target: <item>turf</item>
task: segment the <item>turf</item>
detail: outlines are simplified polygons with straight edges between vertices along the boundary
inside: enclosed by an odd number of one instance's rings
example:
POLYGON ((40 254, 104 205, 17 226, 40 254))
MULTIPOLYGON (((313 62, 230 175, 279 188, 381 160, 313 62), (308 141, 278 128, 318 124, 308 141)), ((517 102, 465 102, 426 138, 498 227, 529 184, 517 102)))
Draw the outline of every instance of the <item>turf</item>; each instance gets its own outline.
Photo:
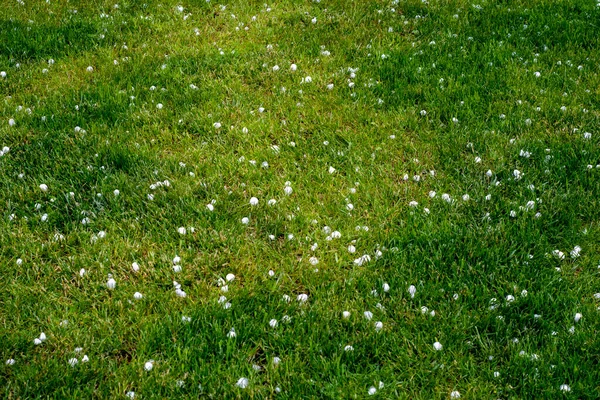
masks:
POLYGON ((470 2, 422 0, 208 1, 7 1, 0 10, 0 203, 0 398, 316 398, 505 399, 600 398, 600 109, 600 3, 586 0, 470 2))

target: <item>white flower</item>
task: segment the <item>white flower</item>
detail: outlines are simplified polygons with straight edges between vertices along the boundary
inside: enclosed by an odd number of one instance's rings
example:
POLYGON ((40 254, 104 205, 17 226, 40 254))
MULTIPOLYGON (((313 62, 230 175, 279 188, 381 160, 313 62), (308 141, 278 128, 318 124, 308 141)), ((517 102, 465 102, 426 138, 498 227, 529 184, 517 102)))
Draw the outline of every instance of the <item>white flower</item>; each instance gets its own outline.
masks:
POLYGON ((210 203, 206 205, 206 208, 210 211, 214 211, 214 207, 212 203, 211 205, 210 203))
POLYGON ((34 343, 35 345, 39 345, 43 342, 38 338, 35 338, 37 339, 34 339, 34 343))
POLYGON ((276 328, 278 324, 278 321, 275 319, 271 319, 269 323, 269 324, 272 328, 276 328))
POLYGON ((274 65, 272 68, 273 72, 277 72, 280 68, 278 65, 274 65))
POLYGON ((328 90, 332 90, 334 88, 334 84, 328 84, 327 87, 328 90))
POLYGON ((310 83, 312 82, 312 78, 310 76, 306 76, 304 79, 305 84, 306 83, 310 83))
POLYGON ((387 291, 388 293, 390 289, 390 285, 388 283, 384 283, 382 287, 383 287, 383 291, 387 293, 387 291))
POLYGON ((135 392, 131 391, 129 391, 126 393, 126 397, 131 398, 129 399, 134 399, 135 397, 135 392))
POLYGON ((584 135, 584 139, 591 139, 592 135, 590 132, 585 132, 584 135))
POLYGON ((409 295, 410 293, 411 298, 414 298, 416 291, 416 287, 414 285, 410 285, 408 289, 409 295))
POLYGON ((237 336, 236 332, 234 328, 231 328, 229 332, 227 333, 227 337, 230 338, 235 338, 237 336))
POLYGON ((74 367, 78 364, 79 360, 78 362, 77 358, 70 358, 68 362, 71 367, 74 367))
POLYGON ((132 269, 134 272, 138 272, 140 267, 139 267, 138 263, 134 262, 132 264, 132 269))
POLYGON ((10 127, 12 127, 16 124, 15 120, 11 118, 8 122, 10 127))
POLYGON ((235 275, 231 273, 230 273, 226 275, 226 281, 229 282, 233 281, 235 279, 235 275))
POLYGON ((47 338, 44 332, 41 332, 39 336, 39 338, 41 341, 45 341, 47 338))
POLYGON ((507 295, 506 297, 506 301, 509 302, 509 303, 514 301, 515 300, 514 296, 510 295, 507 295))
POLYGON ((14 365, 16 361, 15 360, 11 358, 12 359, 8 359, 5 364, 9 366, 10 366, 14 365))
POLYGON ((466 194, 462 196, 463 201, 465 201, 465 202, 470 200, 470 196, 467 194, 466 194))
POLYGON ((245 225, 249 223, 249 218, 247 217, 243 217, 241 221, 243 225, 244 223, 245 225))
POLYGON ((163 108, 163 104, 162 103, 158 103, 156 106, 157 109, 160 110, 163 108))
POLYGON ((481 161, 482 161, 480 157, 476 156, 478 157, 475 157, 475 163, 481 163, 481 161))
POLYGON ((86 271, 84 268, 81 268, 79 272, 80 277, 83 277, 85 275, 86 271))
POLYGON ((45 184, 40 184, 39 187, 42 192, 47 192, 48 190, 48 186, 45 184))
POLYGON ((251 206, 254 206, 258 205, 259 201, 256 197, 251 197, 251 198, 249 202, 251 206))
POLYGON ((348 319, 350 317, 351 313, 348 311, 343 311, 342 315, 344 319, 348 319))
POLYGON ((94 68, 91 66, 89 66, 86 68, 87 72, 93 72, 94 68))
POLYGON ((220 122, 215 122, 214 124, 213 122, 213 127, 216 129, 220 129, 222 125, 221 124, 220 122))
POLYGON ((452 391, 450 394, 450 398, 453 399, 457 399, 461 397, 460 393, 457 391, 452 391))
POLYGON ((292 187, 288 185, 287 184, 284 188, 284 191, 286 195, 291 195, 293 191, 292 187))
POLYGON ((373 386, 368 389, 368 395, 374 395, 377 391, 377 389, 373 386))
POLYGON ((354 350, 353 346, 349 345, 348 345, 344 347, 344 351, 349 352, 347 351, 352 351, 354 350))
POLYGON ((244 389, 248 386, 249 382, 249 381, 247 378, 243 377, 236 382, 236 386, 242 389, 244 389))
POLYGON ((409 203, 409 207, 416 207, 418 206, 418 202, 414 201, 410 201, 409 203))
POLYGON ((311 23, 314 24, 318 23, 317 22, 317 18, 315 17, 311 19, 311 23))
POLYGON ((310 256, 309 263, 314 266, 318 264, 319 262, 317 258, 317 257, 312 256, 311 258, 310 256))
POLYGON ((430 191, 428 195, 429 195, 430 198, 434 198, 436 196, 436 192, 434 191, 430 191))
POLYGON ((383 327, 383 323, 381 321, 377 321, 375 324, 375 329, 376 331, 380 331, 383 327))
POLYGON ((496 371, 493 373, 494 378, 495 377, 496 378, 500 376, 500 372, 496 371))
POLYGON ((369 311, 365 311, 363 314, 364 316, 367 320, 371 320, 373 316, 373 313, 369 311))
POLYGON ((564 392, 570 392, 571 390, 570 386, 566 384, 561 384, 560 386, 560 390, 564 392))
POLYGON ((443 200, 449 203, 453 202, 452 201, 452 200, 449 194, 445 193, 441 195, 442 200, 443 200))
POLYGON ((436 341, 433 345, 434 349, 437 351, 443 350, 442 349, 443 347, 441 343, 437 342, 436 341))
POLYGON ((139 300, 140 299, 144 298, 143 297, 143 295, 139 292, 135 292, 134 294, 134 298, 139 300))
POLYGON ((351 253, 355 253, 356 251, 356 250, 355 246, 351 245, 349 245, 348 248, 348 252, 351 253))
POLYGON ((144 364, 144 369, 147 371, 151 371, 153 368, 153 361, 149 361, 144 364))
POLYGON ((421 110, 420 113, 421 116, 426 116, 427 113, 426 110, 421 110))
POLYGON ((582 314, 580 313, 576 313, 574 317, 574 320, 576 323, 580 321, 582 317, 582 314))

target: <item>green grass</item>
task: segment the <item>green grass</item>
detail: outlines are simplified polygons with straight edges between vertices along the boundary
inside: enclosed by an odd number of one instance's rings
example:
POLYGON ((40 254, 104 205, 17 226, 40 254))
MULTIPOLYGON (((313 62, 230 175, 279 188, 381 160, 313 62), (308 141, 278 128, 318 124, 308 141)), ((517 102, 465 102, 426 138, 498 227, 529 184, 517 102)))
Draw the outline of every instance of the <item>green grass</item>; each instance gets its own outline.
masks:
POLYGON ((0 86, 0 147, 10 148, 0 158, 0 386, 1 398, 125 398, 132 391, 136 398, 369 398, 444 399, 458 396, 471 399, 600 398, 600 82, 600 4, 586 0, 477 2, 332 0, 310 1, 198 1, 94 2, 56 1, 3 1, 0 21, 0 86), (172 270, 175 256, 180 257, 181 272, 172 270), (117 281, 114 291, 107 288, 109 274, 117 281), (249 379, 246 389, 235 386, 241 377, 249 379), (174 281, 178 282, 187 297, 177 296, 174 281), (42 331, 47 339, 35 345, 42 331))

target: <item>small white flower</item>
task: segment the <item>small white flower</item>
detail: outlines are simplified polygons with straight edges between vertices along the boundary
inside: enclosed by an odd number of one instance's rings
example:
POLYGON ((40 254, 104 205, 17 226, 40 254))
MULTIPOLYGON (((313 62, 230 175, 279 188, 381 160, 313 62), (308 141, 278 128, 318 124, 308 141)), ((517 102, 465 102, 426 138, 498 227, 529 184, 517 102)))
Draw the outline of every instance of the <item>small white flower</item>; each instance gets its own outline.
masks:
POLYGON ((234 328, 231 328, 229 332, 227 333, 227 337, 230 338, 235 338, 237 336, 236 332, 234 328))
POLYGON ((377 391, 377 389, 373 386, 368 389, 368 395, 374 395, 377 391))
POLYGON ((163 108, 163 104, 162 103, 158 103, 156 106, 157 109, 160 110, 163 108))
POLYGON ((87 72, 93 72, 94 68, 91 66, 89 66, 86 68, 87 72))
POLYGON ((47 192, 48 190, 48 186, 45 184, 40 184, 39 187, 42 192, 47 192))
POLYGON ((209 211, 213 212, 211 211, 214 211, 214 207, 213 204, 210 204, 210 203, 206 205, 206 207, 209 211))
POLYGON ((481 158, 477 156, 476 158, 475 156, 475 163, 481 163, 482 159, 481 158))
POLYGON ((377 321, 375 324, 375 330, 377 331, 381 331, 379 330, 383 329, 383 323, 381 321, 377 321))
POLYGON ((226 281, 229 282, 233 281, 235 279, 235 275, 231 273, 230 273, 226 275, 226 281))
POLYGON ((140 299, 144 298, 143 297, 143 295, 139 292, 135 292, 134 294, 134 298, 139 300, 140 299))
POLYGON ((284 188, 284 191, 286 195, 291 195, 293 191, 292 187, 288 185, 287 184, 284 188))
POLYGON ((344 347, 344 351, 348 352, 349 351, 354 351, 354 350, 353 346, 349 345, 348 345, 344 347))
POLYGON ((365 311, 363 314, 364 316, 367 320, 371 320, 373 316, 373 313, 369 311, 365 311))
POLYGON ((570 386, 566 384, 561 384, 560 386, 560 390, 564 392, 570 392, 571 390, 570 386))
POLYGON ((247 378, 243 377, 236 382, 236 386, 242 389, 246 389, 249 384, 249 380, 247 378))
POLYGON ((132 269, 134 272, 138 272, 140 267, 139 267, 138 263, 134 262, 132 264, 132 269))
POLYGON ((332 90, 334 88, 334 84, 328 84, 327 87, 328 90, 332 90))
POLYGON ((243 225, 244 223, 246 226, 249 222, 249 218, 247 217, 243 217, 241 221, 243 225))
POLYGON ((126 397, 131 398, 129 399, 134 399, 135 397, 135 392, 131 391, 129 391, 126 393, 126 397))
POLYGON ((348 311, 343 311, 342 315, 344 319, 348 319, 350 317, 351 313, 348 311))
POLYGON ((74 367, 78 364, 79 360, 78 362, 77 358, 70 358, 68 362, 71 367, 74 367))
POLYGON ((309 263, 314 266, 315 264, 316 266, 319 262, 317 258, 313 256, 309 258, 309 263))
POLYGON ((297 70, 297 65, 293 63, 290 65, 290 69, 293 73, 294 72, 297 70))
POLYGON ((388 293, 390 289, 390 285, 388 283, 384 283, 382 287, 383 287, 383 291, 387 293, 387 291, 388 293))
POLYGON ((147 371, 151 371, 153 368, 153 363, 155 362, 151 361, 149 361, 144 364, 144 369, 147 371))
POLYGON ((256 197, 251 197, 251 198, 249 202, 251 206, 254 206, 258 205, 259 201, 256 197))
POLYGON ((450 398, 453 399, 457 399, 461 397, 460 393, 457 391, 452 391, 450 394, 450 398))
POLYGON ((272 328, 276 328, 278 325, 278 321, 275 319, 271 319, 269 323, 269 324, 272 328))
POLYGON ((16 361, 15 360, 11 358, 12 359, 8 359, 5 364, 9 366, 10 366, 14 365, 16 361))
POLYGON ((215 122, 214 124, 213 122, 213 127, 216 129, 220 129, 222 125, 221 124, 220 122, 215 122))
POLYGON ((576 323, 580 321, 582 317, 582 314, 580 313, 576 313, 574 317, 574 320, 576 323))
POLYGON ((435 342, 433 345, 433 346, 436 351, 438 351, 442 350, 443 347, 441 343, 439 342, 435 342))
POLYGON ((426 110, 421 110, 420 113, 421 116, 426 116, 427 113, 426 110))
POLYGON ((356 251, 356 250, 355 246, 351 245, 349 245, 348 248, 348 252, 351 253, 355 253, 356 251))
POLYGON ((418 206, 418 202, 414 201, 410 201, 409 203, 409 207, 412 207, 413 208, 418 206))
POLYGON ((38 338, 35 338, 37 339, 34 339, 34 343, 35 345, 39 345, 43 342, 38 338))

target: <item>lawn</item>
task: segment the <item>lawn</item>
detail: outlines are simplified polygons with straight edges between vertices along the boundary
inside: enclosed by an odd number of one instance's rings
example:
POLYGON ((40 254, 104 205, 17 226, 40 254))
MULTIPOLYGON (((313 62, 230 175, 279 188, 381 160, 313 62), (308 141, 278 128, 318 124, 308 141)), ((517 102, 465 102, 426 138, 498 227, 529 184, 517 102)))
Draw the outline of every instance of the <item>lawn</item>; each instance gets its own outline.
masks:
POLYGON ((593 0, 530 0, 484 1, 396 0, 157 1, 3 0, 0 15, 0 397, 8 399, 228 398, 283 399, 515 399, 600 398, 600 4, 593 0))

